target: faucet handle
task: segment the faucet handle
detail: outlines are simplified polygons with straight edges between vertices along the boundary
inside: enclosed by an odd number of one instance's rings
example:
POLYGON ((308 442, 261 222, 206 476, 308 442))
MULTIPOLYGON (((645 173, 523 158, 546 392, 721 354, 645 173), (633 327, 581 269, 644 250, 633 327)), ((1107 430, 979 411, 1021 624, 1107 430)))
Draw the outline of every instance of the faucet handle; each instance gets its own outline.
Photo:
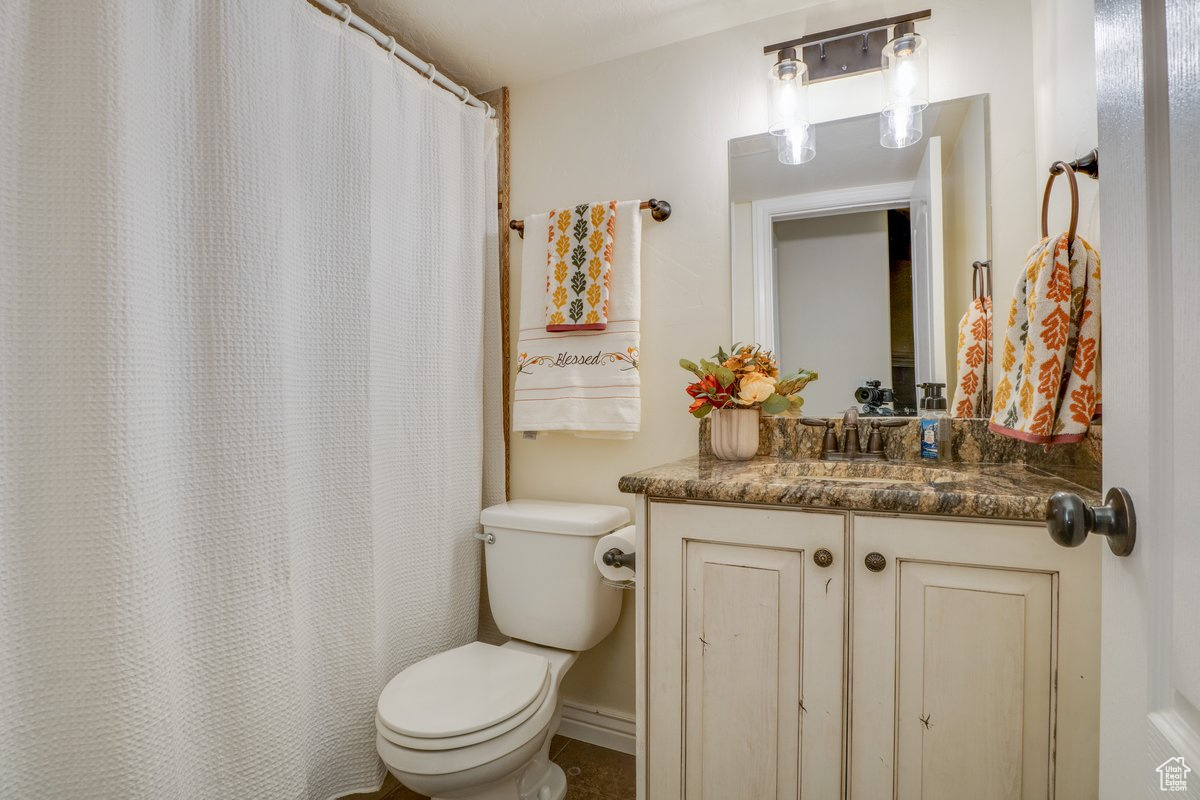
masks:
POLYGON ((870 422, 870 432, 866 453, 870 455, 884 457, 884 451, 881 427, 900 427, 909 425, 909 419, 890 417, 881 419, 873 418, 870 422))
POLYGON ((823 458, 830 453, 836 453, 840 451, 835 430, 836 422, 832 419, 810 418, 800 418, 800 422, 804 425, 814 427, 824 427, 825 431, 822 443, 822 456, 823 458))

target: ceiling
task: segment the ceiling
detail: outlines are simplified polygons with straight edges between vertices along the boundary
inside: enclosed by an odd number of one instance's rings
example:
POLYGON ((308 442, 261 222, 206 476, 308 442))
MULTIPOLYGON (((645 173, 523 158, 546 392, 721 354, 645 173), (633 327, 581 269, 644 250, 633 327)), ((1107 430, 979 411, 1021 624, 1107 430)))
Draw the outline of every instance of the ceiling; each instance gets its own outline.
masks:
POLYGON ((925 153, 925 144, 935 135, 947 140, 954 140, 971 103, 982 103, 984 98, 977 96, 933 103, 924 111, 924 143, 894 151, 880 146, 878 115, 851 118, 822 123, 816 126, 816 157, 811 161, 800 166, 784 165, 778 161, 774 137, 767 133, 730 140, 730 201, 740 203, 761 199, 870 185, 912 181, 925 153))
POLYGON ((829 0, 522 0, 513 3, 496 0, 356 0, 353 5, 426 59, 432 59, 440 70, 477 92, 529 82, 811 6, 829 0))

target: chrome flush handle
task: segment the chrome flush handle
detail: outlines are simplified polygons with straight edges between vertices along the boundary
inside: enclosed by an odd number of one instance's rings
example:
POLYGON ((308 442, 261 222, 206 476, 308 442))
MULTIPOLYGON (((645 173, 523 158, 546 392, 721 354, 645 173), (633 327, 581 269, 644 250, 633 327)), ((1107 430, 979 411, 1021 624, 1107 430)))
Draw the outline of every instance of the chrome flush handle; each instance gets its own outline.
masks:
POLYGON ((477 533, 473 534, 474 539, 480 540, 489 545, 495 543, 496 539, 495 535, 489 532, 477 533))

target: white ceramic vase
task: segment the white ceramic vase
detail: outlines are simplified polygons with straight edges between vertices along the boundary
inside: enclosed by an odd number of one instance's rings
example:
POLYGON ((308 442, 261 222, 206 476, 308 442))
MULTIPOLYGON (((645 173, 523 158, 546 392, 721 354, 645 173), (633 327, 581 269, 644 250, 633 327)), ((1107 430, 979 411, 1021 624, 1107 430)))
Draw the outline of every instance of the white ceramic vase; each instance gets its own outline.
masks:
POLYGON ((752 459, 757 452, 759 444, 759 425, 760 413, 759 409, 724 408, 713 410, 710 432, 712 449, 715 456, 723 460, 742 461, 752 459))

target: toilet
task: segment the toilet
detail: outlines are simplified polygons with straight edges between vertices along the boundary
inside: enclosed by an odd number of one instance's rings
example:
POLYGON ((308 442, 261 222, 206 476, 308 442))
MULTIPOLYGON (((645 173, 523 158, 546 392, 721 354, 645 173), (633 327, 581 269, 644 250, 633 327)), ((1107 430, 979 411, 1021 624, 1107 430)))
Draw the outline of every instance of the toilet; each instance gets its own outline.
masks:
POLYGON ((558 686, 581 652, 592 648, 611 632, 619 615, 623 592, 603 583, 592 559, 599 538, 629 523, 629 513, 624 507, 547 501, 515 500, 485 509, 481 514, 489 602, 499 629, 512 639, 500 647, 476 641, 432 656, 404 669, 387 684, 379 698, 376 720, 378 753, 391 773, 408 788, 437 800, 562 800, 566 791, 565 774, 549 760, 549 746, 562 718, 558 686))

